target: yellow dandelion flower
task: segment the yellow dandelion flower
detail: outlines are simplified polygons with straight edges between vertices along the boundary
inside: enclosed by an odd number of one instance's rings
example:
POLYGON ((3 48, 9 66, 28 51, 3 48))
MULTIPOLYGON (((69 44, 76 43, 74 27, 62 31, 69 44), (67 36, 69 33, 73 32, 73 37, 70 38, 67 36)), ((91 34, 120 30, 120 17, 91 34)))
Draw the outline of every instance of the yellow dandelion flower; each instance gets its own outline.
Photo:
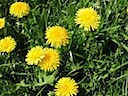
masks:
POLYGON ((5 27, 5 18, 0 18, 0 29, 1 29, 5 27))
POLYGON ((15 2, 17 3, 13 3, 10 7, 10 14, 14 16, 15 17, 22 18, 23 16, 27 16, 28 15, 30 11, 30 7, 27 3, 23 2, 15 2))
POLYGON ((16 41, 14 40, 15 39, 10 36, 8 36, 0 40, 0 52, 7 52, 8 53, 12 51, 12 49, 13 51, 16 46, 16 41))
POLYGON ((25 62, 26 61, 28 65, 34 65, 32 64, 36 65, 40 62, 38 61, 42 61, 40 60, 44 58, 44 52, 42 47, 40 46, 36 46, 32 48, 28 51, 28 52, 26 56, 25 62))
POLYGON ((76 19, 75 20, 76 24, 80 25, 80 28, 85 27, 83 28, 87 31, 90 31, 92 29, 94 32, 94 29, 98 29, 100 22, 100 17, 94 9, 90 7, 91 8, 82 8, 77 11, 76 15, 76 19))
POLYGON ((74 96, 75 95, 76 96, 78 92, 78 88, 77 84, 74 79, 72 79, 69 77, 64 77, 60 79, 59 80, 55 86, 56 90, 55 88, 55 95, 58 96, 74 96))
POLYGON ((41 60, 41 63, 40 61, 38 65, 41 67, 42 70, 47 71, 52 71, 56 69, 57 69, 57 68, 60 64, 59 60, 60 61, 59 55, 57 51, 57 50, 50 48, 44 48, 45 54, 44 58, 41 60))
POLYGON ((51 44, 52 47, 60 48, 62 44, 64 47, 68 42, 68 33, 66 29, 60 26, 53 26, 55 27, 51 27, 46 30, 46 35, 45 33, 46 37, 45 38, 47 39, 47 43, 50 44, 51 44))

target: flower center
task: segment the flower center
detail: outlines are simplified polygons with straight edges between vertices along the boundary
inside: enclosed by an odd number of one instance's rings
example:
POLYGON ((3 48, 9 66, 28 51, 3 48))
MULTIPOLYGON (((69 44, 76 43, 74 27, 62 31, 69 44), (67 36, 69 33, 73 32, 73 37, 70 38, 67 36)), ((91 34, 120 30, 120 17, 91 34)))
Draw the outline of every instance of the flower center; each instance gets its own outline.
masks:
POLYGON ((36 59, 40 57, 42 55, 38 52, 34 53, 33 53, 32 57, 33 55, 33 59, 36 59))
POLYGON ((68 85, 64 85, 62 88, 63 92, 67 92, 70 91, 70 86, 68 85))
POLYGON ((10 45, 10 42, 7 42, 3 44, 3 47, 4 49, 8 49, 10 45))
POLYGON ((44 61, 49 61, 51 57, 49 53, 48 55, 46 52, 44 59, 44 61))

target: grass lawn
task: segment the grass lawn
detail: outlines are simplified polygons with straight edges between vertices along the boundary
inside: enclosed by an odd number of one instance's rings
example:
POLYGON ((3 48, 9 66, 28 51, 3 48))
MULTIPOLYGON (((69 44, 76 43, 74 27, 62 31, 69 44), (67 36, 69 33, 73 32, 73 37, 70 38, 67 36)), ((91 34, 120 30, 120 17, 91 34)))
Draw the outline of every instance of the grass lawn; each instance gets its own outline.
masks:
MULTIPOLYGON (((78 91, 71 92, 70 94, 77 94, 77 96, 128 96, 128 0, 0 0, 0 96, 76 96, 74 95, 55 95, 55 87, 60 79, 64 77, 68 77, 75 81, 78 87, 77 89, 78 91), (75 20, 76 18, 76 12, 82 8, 93 8, 100 18, 98 27, 96 28, 88 27, 91 29, 87 31, 84 27, 80 28, 80 24, 76 24, 75 20), (61 26, 61 28, 65 28, 64 32, 67 32, 68 36, 67 39, 62 43, 66 43, 65 46, 57 47, 51 46, 47 40, 46 35, 48 28, 52 28, 54 26, 61 26), (56 52, 55 55, 53 51, 52 55, 47 55, 49 51, 45 51, 42 56, 44 56, 39 58, 38 63, 40 62, 40 58, 43 60, 47 57, 48 58, 53 58, 45 64, 52 64, 50 68, 44 65, 38 66, 38 64, 30 58, 29 63, 26 60, 28 54, 32 48, 35 48, 35 46, 40 46, 45 49, 46 48, 52 48, 56 52), (27 13, 21 12, 21 15, 26 15, 22 17, 18 17, 13 14, 13 15, 9 12, 11 11, 10 6, 17 1, 26 2, 30 7, 27 13), (2 51, 1 52, 3 46, 11 46, 9 41, 1 45, 2 39, 10 35, 15 40, 16 44, 13 42, 14 45, 10 52, 2 51), (2 24, 1 18, 4 18, 5 22, 4 26, 5 27, 1 28, 2 24), (55 67, 52 67, 54 63, 55 67)), ((61 86, 61 91, 69 92, 71 85, 68 81, 66 87, 61 86)), ((62 37, 58 32, 58 35, 53 39, 58 40, 56 44, 58 44, 59 40, 64 38, 65 33, 62 37)), ((18 8, 14 10, 18 13, 23 8, 18 6, 18 8)), ((35 58, 40 54, 37 52, 35 52, 32 58, 35 58)), ((97 21, 90 23, 89 18, 86 22, 93 25, 97 21)), ((55 35, 57 31, 56 30, 51 36, 55 35)))

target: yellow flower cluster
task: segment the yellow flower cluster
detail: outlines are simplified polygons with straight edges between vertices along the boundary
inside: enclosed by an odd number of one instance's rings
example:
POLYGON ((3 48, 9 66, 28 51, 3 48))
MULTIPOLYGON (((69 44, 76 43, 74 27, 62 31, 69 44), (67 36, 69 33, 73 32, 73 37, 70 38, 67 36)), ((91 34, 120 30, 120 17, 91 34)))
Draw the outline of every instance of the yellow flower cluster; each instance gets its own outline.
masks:
MULTIPOLYGON (((42 70, 47 71, 53 71, 57 69, 60 65, 60 57, 59 53, 56 48, 61 48, 61 46, 66 46, 69 42, 69 34, 66 28, 65 28, 61 26, 53 26, 47 28, 45 34, 46 43, 50 44, 52 48, 44 48, 41 46, 36 46, 31 48, 27 53, 25 61, 26 61, 28 65, 38 65, 42 70)), ((89 8, 83 8, 79 9, 76 13, 75 22, 80 28, 83 27, 85 31, 93 31, 96 29, 98 29, 100 22, 100 17, 96 11, 91 7, 89 8)), ((62 77, 62 78, 58 80, 57 84, 55 85, 55 89, 54 91, 56 96, 76 96, 78 92, 78 84, 74 81, 76 80, 69 78, 71 77, 62 77)), ((20 18, 22 18, 30 13, 30 7, 27 3, 23 2, 15 2, 10 6, 9 13, 15 17, 20 18)), ((0 52, 6 52, 8 53, 14 50, 16 46, 16 41, 10 36, 8 36, 0 40, 0 52)), ((5 26, 5 18, 0 18, 0 29, 4 28, 5 26)))
POLYGON ((40 66, 42 70, 47 71, 52 71, 56 69, 57 69, 57 68, 60 64, 59 52, 58 54, 57 50, 50 48, 44 48, 44 49, 40 46, 36 46, 32 48, 31 48, 29 52, 27 53, 26 58, 27 56, 26 60, 27 64, 31 65, 35 64, 33 65, 37 65, 40 66))
MULTIPOLYGON (((33 48, 27 53, 26 58, 26 60, 27 64, 31 65, 35 64, 33 65, 37 65, 40 66, 42 70, 47 71, 52 71, 56 69, 57 69, 57 68, 60 64, 60 58, 59 54, 56 49, 50 48, 44 48, 44 50, 41 46, 37 46, 33 48)), ((59 26, 54 26, 52 27, 51 27, 46 30, 46 35, 45 33, 46 37, 45 38, 47 39, 47 43, 51 44, 52 47, 59 48, 63 45, 64 47, 68 42, 68 34, 67 30, 63 27, 59 26)))
MULTIPOLYGON (((22 18, 23 16, 27 16, 29 14, 30 10, 30 8, 28 4, 23 2, 15 2, 17 3, 13 3, 10 7, 10 11, 9 11, 11 15, 16 16, 14 17, 22 18)), ((8 36, 0 40, 0 52, 7 52, 8 53, 14 50, 16 46, 16 41, 14 40, 15 39, 10 36, 8 36)), ((4 28, 5 26, 5 18, 0 18, 0 29, 4 28)))

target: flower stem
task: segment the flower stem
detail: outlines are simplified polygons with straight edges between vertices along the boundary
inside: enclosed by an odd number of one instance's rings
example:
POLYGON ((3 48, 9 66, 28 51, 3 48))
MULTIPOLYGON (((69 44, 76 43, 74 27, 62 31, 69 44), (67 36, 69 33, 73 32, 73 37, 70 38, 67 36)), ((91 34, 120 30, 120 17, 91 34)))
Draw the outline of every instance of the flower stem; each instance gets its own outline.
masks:
POLYGON ((6 2, 6 3, 5 16, 5 22, 4 33, 4 37, 6 37, 7 33, 7 27, 6 29, 7 22, 6 24, 7 19, 6 21, 8 10, 8 0, 6 2))

